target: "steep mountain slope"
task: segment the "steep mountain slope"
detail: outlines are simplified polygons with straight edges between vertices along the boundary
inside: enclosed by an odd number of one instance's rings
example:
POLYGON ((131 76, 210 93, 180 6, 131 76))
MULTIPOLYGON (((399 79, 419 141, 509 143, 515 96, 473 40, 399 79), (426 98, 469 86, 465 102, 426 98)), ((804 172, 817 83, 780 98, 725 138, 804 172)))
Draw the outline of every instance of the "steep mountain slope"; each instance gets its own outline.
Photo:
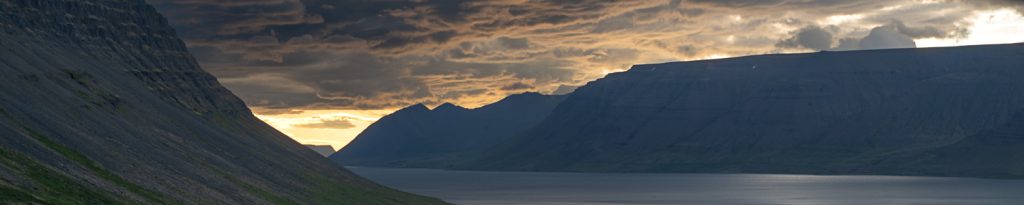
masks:
MULTIPOLYGON (((983 173, 970 170, 948 155, 960 155, 954 159, 989 164, 1009 164, 1012 158, 991 156, 1015 156, 1022 152, 1012 149, 1020 146, 1019 133, 1014 129, 1002 129, 1010 123, 1017 128, 1013 115, 1024 110, 1024 44, 945 48, 907 49, 753 56, 737 58, 634 66, 627 72, 615 73, 580 88, 563 102, 539 126, 463 168, 484 169, 601 171, 709 172, 844 173, 875 173, 949 175, 974 175, 983 173), (969 150, 963 153, 944 151, 953 147, 969 150), (944 169, 940 172, 924 170, 929 167, 944 169), (989 150, 990 145, 1004 151, 989 150), (891 163, 906 165, 882 166, 891 163)), ((1019 162, 1011 167, 990 167, 985 176, 1021 176, 1019 162)))
POLYGON ((444 168, 461 161, 468 154, 475 154, 531 127, 544 118, 565 97, 561 95, 543 95, 536 93, 525 93, 509 96, 495 103, 475 109, 468 109, 446 103, 432 110, 420 104, 404 108, 377 121, 360 134, 349 145, 329 157, 335 162, 346 165, 408 167, 423 167, 444 168))
POLYGON ((335 151, 331 146, 327 145, 303 145, 310 149, 325 157, 330 155, 334 153, 335 151))
POLYGON ((907 156, 899 155, 890 157, 872 166, 868 166, 861 171, 871 173, 890 173, 914 175, 961 176, 998 177, 1024 177, 1024 160, 1019 160, 1024 158, 1024 111, 1017 111, 1012 118, 1004 124, 966 138, 951 145, 919 153, 911 153, 907 156))
POLYGON ((0 150, 0 204, 31 204, 432 204, 440 201, 403 193, 380 186, 358 177, 320 157, 252 116, 244 104, 199 67, 164 19, 142 0, 49 0, 0 0, 0 150))

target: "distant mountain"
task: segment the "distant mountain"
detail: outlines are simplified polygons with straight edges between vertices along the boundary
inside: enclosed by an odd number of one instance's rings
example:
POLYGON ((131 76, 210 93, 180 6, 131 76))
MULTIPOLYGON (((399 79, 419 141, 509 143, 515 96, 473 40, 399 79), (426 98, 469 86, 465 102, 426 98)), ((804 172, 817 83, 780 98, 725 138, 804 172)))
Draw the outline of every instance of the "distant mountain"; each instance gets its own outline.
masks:
POLYGON ((329 145, 303 145, 321 155, 325 156, 325 157, 330 155, 334 153, 335 151, 333 147, 329 145))
POLYGON ((421 104, 408 107, 382 118, 370 126, 356 137, 352 142, 335 154, 329 159, 344 165, 401 167, 421 167, 444 168, 463 160, 465 156, 477 153, 533 126, 545 117, 565 97, 560 95, 544 95, 536 93, 524 93, 509 96, 495 103, 474 109, 468 109, 448 103, 443 104, 431 110, 421 104))
POLYGON ((0 3, 0 154, 0 204, 439 204, 443 202, 388 189, 356 176, 307 149, 254 117, 246 106, 199 66, 164 18, 142 0, 7 0, 0 3))
POLYGON ((1024 177, 1024 121, 1024 44, 941 48, 904 49, 752 56, 736 58, 633 66, 629 71, 612 74, 579 88, 559 105, 542 123, 470 162, 456 167, 471 169, 619 172, 737 172, 891 174, 1001 177, 1024 177))

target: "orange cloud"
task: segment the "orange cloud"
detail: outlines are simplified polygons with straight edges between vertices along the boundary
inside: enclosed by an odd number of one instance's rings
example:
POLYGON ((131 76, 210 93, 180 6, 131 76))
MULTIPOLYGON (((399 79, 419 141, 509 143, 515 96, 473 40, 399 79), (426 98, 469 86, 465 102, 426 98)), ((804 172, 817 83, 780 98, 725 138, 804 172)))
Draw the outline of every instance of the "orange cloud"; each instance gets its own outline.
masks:
POLYGON ((872 39, 902 39, 905 47, 908 40, 932 39, 942 41, 968 38, 974 22, 970 18, 980 11, 1010 9, 1020 12, 1020 5, 1004 0, 980 1, 920 1, 908 0, 828 1, 787 0, 745 1, 718 0, 614 1, 532 1, 510 0, 488 1, 374 1, 260 0, 227 2, 208 0, 150 0, 179 30, 202 65, 244 99, 250 106, 279 109, 393 109, 417 103, 436 104, 450 102, 471 107, 493 102, 509 94, 525 91, 553 92, 563 85, 578 86, 611 72, 622 71, 635 64, 785 52, 860 48, 861 42, 876 30, 872 39))

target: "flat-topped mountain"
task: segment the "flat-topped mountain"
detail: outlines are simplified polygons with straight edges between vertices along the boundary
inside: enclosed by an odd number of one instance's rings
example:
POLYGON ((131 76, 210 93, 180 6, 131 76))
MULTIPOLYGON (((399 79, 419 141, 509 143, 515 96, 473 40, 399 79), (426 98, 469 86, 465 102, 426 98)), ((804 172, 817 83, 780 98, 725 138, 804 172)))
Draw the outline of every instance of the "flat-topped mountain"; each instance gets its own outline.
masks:
POLYGON ((752 56, 726 59, 639 65, 625 72, 615 73, 581 87, 563 101, 541 123, 476 160, 457 167, 471 169, 622 172, 739 172, 794 173, 897 174, 1001 177, 1024 177, 1024 161, 1017 160, 1024 152, 1024 125, 1020 117, 1024 107, 1024 44, 940 48, 904 49, 752 56))
POLYGON ((443 104, 431 110, 420 103, 397 111, 380 119, 361 133, 349 145, 329 157, 334 161, 344 165, 401 167, 420 167, 443 168, 462 161, 466 158, 483 151, 533 126, 542 120, 565 97, 561 95, 544 95, 536 93, 523 93, 509 96, 495 103, 474 109, 468 109, 448 103, 443 104))
POLYGON ((116 1, 112 0, 11 0, 0 2, 0 154, 0 203, 5 204, 434 204, 442 202, 385 188, 356 176, 321 157, 255 118, 241 101, 200 68, 163 17, 141 0, 116 1))

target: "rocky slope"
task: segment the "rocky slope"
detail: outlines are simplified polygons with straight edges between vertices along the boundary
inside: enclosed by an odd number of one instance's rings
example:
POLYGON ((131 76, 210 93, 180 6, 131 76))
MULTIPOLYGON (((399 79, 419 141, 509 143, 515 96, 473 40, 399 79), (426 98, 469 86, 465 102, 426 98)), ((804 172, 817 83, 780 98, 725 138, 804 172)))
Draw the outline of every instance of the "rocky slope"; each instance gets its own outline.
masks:
POLYGON ((615 73, 580 88, 566 99, 539 125, 507 144, 462 168, 517 170, 667 172, 742 172, 896 174, 1004 177, 1024 177, 1024 165, 1014 156, 1022 156, 1024 122, 1020 115, 1024 110, 1024 44, 943 48, 905 49, 753 56, 737 58, 634 66, 627 72, 615 73))
POLYGON ((346 165, 369 166, 446 168, 497 144, 533 126, 539 122, 564 99, 564 95, 543 95, 536 93, 524 93, 510 96, 495 103, 474 109, 467 109, 451 104, 443 104, 432 110, 421 104, 408 107, 380 119, 358 135, 356 139, 344 148, 329 157, 335 162, 346 165))
POLYGON ((140 0, 49 0, 7 0, 0 3, 0 137, 0 204, 31 204, 432 204, 440 201, 403 193, 379 186, 356 176, 324 159, 253 117, 241 101, 220 85, 215 78, 201 70, 172 29, 155 10, 140 0))

